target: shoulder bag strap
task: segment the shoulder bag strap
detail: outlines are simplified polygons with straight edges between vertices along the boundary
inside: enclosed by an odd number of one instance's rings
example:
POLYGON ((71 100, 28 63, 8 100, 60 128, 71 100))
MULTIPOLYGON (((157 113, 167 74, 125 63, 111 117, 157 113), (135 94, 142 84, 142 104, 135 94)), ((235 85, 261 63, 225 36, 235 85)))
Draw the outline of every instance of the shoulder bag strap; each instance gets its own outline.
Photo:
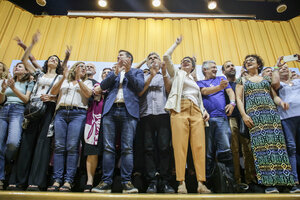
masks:
POLYGON ((54 83, 58 76, 58 74, 57 74, 51 84, 49 88, 46 93, 47 94, 48 94, 54 83))

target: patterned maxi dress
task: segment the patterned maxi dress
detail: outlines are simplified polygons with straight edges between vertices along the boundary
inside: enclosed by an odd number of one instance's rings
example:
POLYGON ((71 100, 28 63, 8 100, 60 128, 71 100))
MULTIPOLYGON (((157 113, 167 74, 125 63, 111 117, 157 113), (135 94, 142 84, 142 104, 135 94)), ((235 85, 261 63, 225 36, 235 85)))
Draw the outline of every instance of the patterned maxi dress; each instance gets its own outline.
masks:
MULTIPOLYGON (((270 93, 271 83, 269 77, 264 77, 263 81, 256 83, 245 78, 244 87, 245 111, 250 116, 254 123, 254 127, 249 130, 250 134, 251 146, 254 158, 256 172, 257 174, 258 183, 267 186, 281 186, 294 185, 294 179, 286 148, 284 133, 283 133, 279 114, 270 93)), ((243 84, 241 78, 239 78, 236 84, 243 84)))

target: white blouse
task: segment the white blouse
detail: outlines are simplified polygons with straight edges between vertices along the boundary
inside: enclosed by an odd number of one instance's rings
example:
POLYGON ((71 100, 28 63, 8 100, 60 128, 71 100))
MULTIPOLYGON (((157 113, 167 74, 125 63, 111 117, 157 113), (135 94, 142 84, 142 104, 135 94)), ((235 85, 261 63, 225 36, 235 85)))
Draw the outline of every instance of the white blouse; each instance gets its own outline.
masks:
POLYGON ((183 86, 182 94, 182 98, 189 99, 196 105, 198 105, 199 99, 199 91, 200 91, 199 87, 195 81, 194 81, 193 77, 189 74, 190 75, 185 76, 183 86))
MULTIPOLYGON (((72 82, 68 82, 67 80, 64 80, 59 92, 59 97, 58 97, 56 109, 57 109, 61 106, 72 106, 81 108, 88 109, 88 98, 85 97, 81 92, 81 90, 79 84, 76 82, 75 86, 72 82)), ((91 80, 87 80, 83 82, 88 88, 92 90, 93 86, 93 84, 91 80)))
MULTIPOLYGON (((31 95, 31 99, 36 98, 40 98, 42 94, 46 94, 49 88, 55 77, 50 78, 43 75, 43 76, 39 78, 37 83, 34 88, 31 95)), ((58 75, 58 76, 55 81, 53 85, 57 83, 62 77, 62 75, 58 75)), ((50 94, 50 90, 49 93, 47 94, 50 94)), ((53 102, 55 102, 54 100, 53 102)))

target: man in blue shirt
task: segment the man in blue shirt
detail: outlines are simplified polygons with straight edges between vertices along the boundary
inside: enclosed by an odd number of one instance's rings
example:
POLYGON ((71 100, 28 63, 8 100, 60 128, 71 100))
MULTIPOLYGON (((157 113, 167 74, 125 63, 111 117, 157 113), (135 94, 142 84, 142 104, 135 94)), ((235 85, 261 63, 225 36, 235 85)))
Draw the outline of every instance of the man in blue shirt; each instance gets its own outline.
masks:
POLYGON ((199 81, 197 83, 200 88, 203 100, 204 106, 210 115, 209 124, 210 126, 209 131, 207 134, 207 151, 206 172, 207 180, 209 181, 212 175, 212 173, 215 167, 215 158, 217 158, 218 162, 224 163, 230 170, 233 174, 232 151, 231 153, 230 142, 231 133, 227 117, 231 115, 234 109, 235 105, 235 96, 233 91, 226 78, 221 76, 216 77, 217 71, 216 63, 213 61, 204 61, 202 67, 202 71, 205 77, 205 80, 199 81), (226 105, 225 96, 225 92, 229 95, 230 103, 226 105))

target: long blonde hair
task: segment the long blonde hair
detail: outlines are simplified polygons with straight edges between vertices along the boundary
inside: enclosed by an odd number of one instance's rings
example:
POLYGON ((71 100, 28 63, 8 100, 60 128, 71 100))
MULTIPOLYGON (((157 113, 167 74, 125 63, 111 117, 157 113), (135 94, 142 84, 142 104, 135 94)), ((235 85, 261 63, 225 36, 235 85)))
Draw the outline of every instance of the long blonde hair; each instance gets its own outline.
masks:
MULTIPOLYGON (((67 78, 68 82, 74 81, 76 76, 76 70, 78 66, 78 65, 82 64, 86 64, 84 62, 80 61, 78 62, 77 62, 70 68, 69 73, 67 78)), ((83 78, 81 78, 83 82, 84 81, 87 80, 88 77, 87 72, 83 78)))

